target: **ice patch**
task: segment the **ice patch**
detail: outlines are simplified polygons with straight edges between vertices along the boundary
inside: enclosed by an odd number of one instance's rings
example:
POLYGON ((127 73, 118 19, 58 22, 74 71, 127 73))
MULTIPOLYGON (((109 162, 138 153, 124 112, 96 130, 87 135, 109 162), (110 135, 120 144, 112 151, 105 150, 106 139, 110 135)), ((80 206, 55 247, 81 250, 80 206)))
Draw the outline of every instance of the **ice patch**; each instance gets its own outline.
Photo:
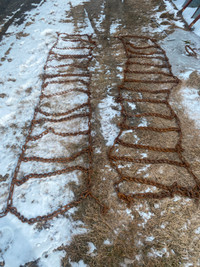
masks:
POLYGON ((140 216, 143 220, 144 222, 140 224, 138 224, 138 226, 142 226, 144 228, 147 223, 154 215, 153 213, 148 210, 150 209, 148 209, 144 211, 144 207, 143 205, 140 205, 136 206, 136 209, 140 216), (141 209, 143 210, 140 210, 141 209))

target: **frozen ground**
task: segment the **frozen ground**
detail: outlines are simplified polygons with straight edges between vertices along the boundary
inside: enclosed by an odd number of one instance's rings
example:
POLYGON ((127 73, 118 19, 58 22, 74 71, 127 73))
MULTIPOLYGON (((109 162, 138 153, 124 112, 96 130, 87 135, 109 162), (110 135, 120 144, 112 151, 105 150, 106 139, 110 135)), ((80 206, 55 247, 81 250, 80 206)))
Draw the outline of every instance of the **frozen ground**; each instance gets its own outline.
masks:
MULTIPOLYGON (((162 43, 163 48, 165 49, 168 56, 172 65, 172 69, 174 74, 184 81, 188 79, 191 73, 195 71, 200 75, 200 36, 190 32, 179 29, 177 29, 174 33, 168 36, 162 43), (185 49, 185 44, 190 44, 194 48, 195 48, 197 53, 197 57, 188 56, 185 49)), ((197 128, 199 129, 200 117, 199 109, 200 101, 199 88, 193 88, 191 85, 190 87, 183 85, 181 90, 182 100, 182 104, 190 119, 194 121, 197 128)))
MULTIPOLYGON (((165 40, 164 46, 168 51, 167 55, 171 60, 173 68, 174 73, 182 79, 187 79, 192 72, 197 71, 200 75, 200 19, 193 25, 193 33, 177 30, 170 36, 165 40), (184 47, 184 46, 188 44, 194 48, 197 53, 197 58, 193 57, 188 57, 184 47), (168 41, 169 38, 175 41, 168 41)), ((186 87, 182 89, 182 103, 191 120, 194 120, 197 128, 199 129, 200 125, 200 111, 199 113, 200 99, 199 88, 186 87)), ((190 17, 195 13, 196 8, 187 7, 182 14, 187 23, 189 24, 195 19, 190 17)), ((182 7, 183 1, 179 0, 172 0, 177 7, 179 11, 182 7)))
MULTIPOLYGON (((82 28, 78 30, 76 25, 69 21, 64 21, 67 10, 83 2, 79 0, 68 1, 62 0, 49 0, 27 13, 25 22, 19 26, 14 25, 10 26, 0 45, 0 54, 3 55, 0 65, 0 84, 1 88, 0 95, 0 174, 0 212, 4 211, 12 176, 27 133, 27 129, 33 116, 34 107, 38 104, 41 87, 41 76, 47 55, 49 50, 56 39, 56 32, 75 33, 93 33, 93 29, 88 18, 82 28)), ((55 266, 60 266, 60 262, 65 253, 56 249, 60 246, 70 243, 74 235, 87 232, 83 223, 72 220, 71 215, 76 210, 71 210, 68 217, 60 216, 46 223, 45 227, 41 228, 35 226, 21 223, 16 217, 10 214, 0 220, 0 262, 5 262, 6 267, 17 267, 31 261, 39 259, 38 265, 42 267, 55 266)), ((178 29, 160 43, 166 51, 172 65, 174 74, 184 80, 194 71, 200 72, 200 52, 199 21, 196 25, 193 33, 178 29), (187 57, 184 47, 188 42, 197 49, 197 58, 187 57)), ((119 113, 115 108, 114 97, 107 95, 99 104, 102 135, 107 146, 111 146, 118 130, 112 121, 119 113)), ((182 105, 189 117, 195 121, 196 127, 200 130, 200 121, 199 112, 200 100, 197 88, 185 86, 182 90, 182 105)), ((36 196, 34 189, 25 188, 30 197, 25 203, 20 199, 23 208, 30 210, 29 205, 36 196)), ((143 27, 143 33, 160 33, 169 27, 162 25, 152 31, 149 27, 143 27)), ((138 206, 138 212, 144 219, 144 223, 152 217, 150 210, 144 213, 142 207, 138 206)), ((121 25, 118 21, 111 24, 110 34, 116 34, 121 25)), ((166 10, 176 15, 176 11, 169 1, 165 0, 166 10)), ((96 23, 99 30, 101 30, 101 23, 106 19, 103 12, 96 23)), ((189 16, 192 11, 186 9, 184 15, 187 21, 191 22, 189 16)), ((75 263, 71 261, 71 266, 87 266, 81 261, 75 263)), ((151 255, 163 255, 166 251, 152 251, 151 255)), ((154 18, 159 25, 161 13, 157 12, 154 18)), ((95 249, 90 242, 88 253, 92 254, 95 249)), ((177 17, 176 26, 183 28, 183 24, 177 17)), ((48 198, 42 190, 44 203, 48 203, 48 198)), ((178 0, 173 2, 180 8, 182 1, 178 0)), ((38 210, 34 208, 30 213, 37 214, 38 210)), ((147 237, 148 242, 153 240, 154 236, 147 237)), ((47 206, 43 205, 43 213, 47 206)), ((140 126, 145 126, 143 121, 140 126)), ((77 177, 73 179, 78 182, 77 177)), ((53 186, 49 185, 51 191, 53 186)))
MULTIPOLYGON (((75 32, 73 23, 63 23, 62 19, 70 8, 70 1, 66 1, 62 0, 58 2, 54 0, 45 2, 29 12, 26 13, 26 19, 23 24, 18 26, 13 24, 7 31, 7 35, 3 38, 0 48, 0 54, 6 56, 1 59, 0 70, 1 75, 0 82, 1 87, 0 98, 0 133, 1 137, 0 150, 0 173, 1 189, 0 208, 1 212, 5 209, 11 180, 17 161, 20 152, 27 133, 27 127, 32 119, 33 115, 34 109, 38 102, 41 89, 41 76, 48 52, 52 45, 56 40, 56 32, 62 32, 70 34, 75 32)), ((81 222, 74 222, 70 217, 74 210, 70 210, 68 219, 62 216, 52 220, 42 229, 37 228, 35 225, 22 224, 15 216, 9 214, 5 217, 0 219, 0 263, 5 262, 5 266, 10 267, 19 267, 27 262, 39 259, 38 266, 59 266, 61 259, 64 255, 62 251, 53 251, 58 247, 69 243, 73 235, 85 232, 84 227, 81 222)), ((26 203, 23 203, 22 198, 17 199, 21 208, 31 212, 32 215, 39 215, 38 210, 39 206, 35 206, 30 209, 28 203, 31 203, 38 193, 38 198, 44 214, 48 212, 50 196, 46 195, 47 190, 54 199, 54 206, 59 192, 63 189, 51 184, 50 180, 46 183, 45 191, 37 185, 25 189, 26 199, 26 203), (43 200, 40 198, 43 193, 43 200)), ((91 33, 91 28, 89 23, 80 33, 91 33)), ((68 201, 71 197, 69 191, 65 196, 65 200, 61 198, 59 201, 68 201)), ((83 1, 75 0, 73 6, 80 4, 83 1)), ((76 172, 74 179, 77 180, 76 172)))

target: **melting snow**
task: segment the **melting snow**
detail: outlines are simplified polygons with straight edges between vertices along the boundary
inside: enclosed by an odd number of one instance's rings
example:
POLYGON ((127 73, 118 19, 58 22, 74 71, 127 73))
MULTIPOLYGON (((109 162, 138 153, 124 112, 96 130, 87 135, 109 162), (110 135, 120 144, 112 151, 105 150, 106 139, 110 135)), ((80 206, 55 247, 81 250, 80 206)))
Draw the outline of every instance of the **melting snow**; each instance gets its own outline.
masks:
POLYGON ((156 209, 160 207, 160 205, 156 203, 155 202, 154 206, 156 209))
POLYGON ((161 45, 166 52, 167 55, 172 66, 172 70, 174 74, 175 75, 181 78, 183 77, 185 79, 187 78, 189 74, 188 72, 195 71, 195 70, 200 71, 200 37, 195 34, 192 32, 187 31, 179 29, 176 29, 173 33, 166 37, 161 43, 161 45), (185 45, 187 45, 187 44, 196 49, 197 53, 199 54, 197 58, 190 56, 188 56, 185 49, 185 45))
POLYGON ((140 124, 139 122, 138 127, 147 127, 147 119, 146 118, 142 118, 140 124))
POLYGON ((189 88, 184 88, 181 90, 182 102, 182 103, 185 109, 188 114, 190 119, 194 121, 197 128, 200 129, 200 97, 199 93, 200 91, 195 89, 189 88))
POLYGON ((100 124, 101 122, 101 126, 102 134, 103 136, 106 141, 106 145, 108 146, 112 146, 114 142, 114 141, 117 136, 119 132, 119 128, 111 121, 115 118, 115 116, 120 115, 119 111, 114 110, 112 107, 116 107, 118 106, 115 101, 113 96, 109 96, 109 95, 105 98, 104 98, 98 106, 99 108, 101 119, 100 124))
POLYGON ((149 242, 154 240, 156 238, 152 236, 148 236, 150 237, 146 237, 146 241, 150 241, 149 242))
POLYGON ((161 250, 157 250, 153 248, 151 248, 151 252, 148 253, 148 256, 151 257, 163 257, 161 256, 166 255, 168 257, 169 257, 169 253, 166 248, 162 248, 161 250))
POLYGON ((128 102, 128 104, 133 110, 136 109, 136 105, 133 103, 128 102))
POLYGON ((78 263, 76 262, 69 261, 71 265, 71 266, 76 267, 88 267, 88 265, 87 265, 82 261, 84 260, 80 260, 78 263))
POLYGON ((112 242, 111 241, 107 239, 108 240, 104 240, 103 244, 106 245, 112 245, 112 242))
POLYGON ((89 249, 87 253, 88 254, 92 256, 96 255, 93 253, 95 249, 96 251, 96 247, 92 242, 88 242, 88 245, 89 249))
MULTIPOLYGON (((8 190, 18 157, 27 134, 27 129, 32 119, 34 110, 39 100, 42 80, 40 76, 43 72, 43 67, 45 63, 49 50, 56 39, 56 32, 67 32, 68 34, 75 33, 73 23, 64 23, 59 19, 66 18, 66 13, 70 8, 70 1, 59 0, 59 6, 56 0, 48 0, 30 11, 26 12, 26 21, 19 25, 14 24, 9 27, 0 45, 0 51, 1 55, 6 55, 4 60, 0 66, 1 78, 0 76, 1 92, 5 97, 0 99, 0 135, 1 139, 0 146, 0 176, 7 177, 6 181, 1 183, 0 193, 1 197, 0 202, 0 213, 5 207, 8 190), (27 21, 34 22, 26 26, 27 21), (9 53, 6 53, 10 47, 9 53)), ((59 246, 69 244, 73 235, 78 234, 84 234, 86 230, 81 222, 74 222, 70 217, 76 209, 72 209, 68 212, 69 217, 60 216, 49 221, 42 227, 36 224, 30 225, 26 223, 22 223, 14 216, 10 214, 0 219, 0 259, 5 262, 5 267, 18 267, 24 265, 25 263, 39 259, 38 265, 43 267, 54 266, 60 266, 61 258, 65 256, 65 252, 56 250, 59 246)), ((61 188, 56 187, 52 179, 47 179, 46 183, 47 187, 37 191, 38 184, 35 180, 34 185, 36 191, 30 190, 29 183, 24 184, 24 190, 25 196, 22 195, 23 190, 19 190, 19 194, 16 197, 16 201, 23 210, 25 198, 27 203, 34 203, 32 210, 26 209, 27 215, 40 213, 41 211, 45 214, 55 206, 59 208, 63 201, 68 202, 74 196, 68 189, 66 194, 56 197, 55 192, 61 192, 61 188), (47 205, 49 198, 54 199, 50 205, 47 205), (51 191, 51 195, 47 196, 47 191, 51 191)), ((86 18, 86 27, 82 28, 80 34, 89 33, 93 32, 88 18, 86 18)), ((73 263, 73 266, 87 266, 81 261, 78 263, 73 263)), ((83 0, 73 0, 73 6, 80 4, 83 0)), ((72 177, 77 184, 78 182, 78 176, 72 177)))
POLYGON ((165 224, 161 224, 160 228, 163 229, 165 229, 165 224))
POLYGON ((200 234, 200 227, 199 227, 195 230, 195 234, 200 234))
POLYGON ((110 29, 110 34, 112 34, 116 33, 116 31, 119 25, 117 22, 115 22, 111 24, 110 29))
POLYGON ((127 208, 126 211, 126 213, 130 216, 133 221, 134 217, 134 215, 133 217, 132 212, 131 210, 127 208))

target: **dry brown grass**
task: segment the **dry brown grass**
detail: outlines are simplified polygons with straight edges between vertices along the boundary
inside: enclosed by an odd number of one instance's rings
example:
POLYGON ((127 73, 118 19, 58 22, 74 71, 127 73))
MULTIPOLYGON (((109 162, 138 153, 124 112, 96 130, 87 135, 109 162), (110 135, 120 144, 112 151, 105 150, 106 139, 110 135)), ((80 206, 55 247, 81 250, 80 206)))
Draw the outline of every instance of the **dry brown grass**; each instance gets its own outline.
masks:
MULTIPOLYGON (((116 173, 110 166, 107 157, 108 148, 102 135, 100 125, 100 117, 98 105, 107 94, 107 87, 111 88, 110 95, 117 97, 117 84, 120 84, 120 80, 116 75, 116 67, 126 60, 122 46, 112 39, 107 41, 104 35, 97 32, 100 46, 94 51, 96 55, 96 60, 100 64, 93 75, 92 96, 93 118, 93 142, 94 148, 98 148, 102 152, 94 154, 93 192, 109 207, 109 212, 103 216, 95 202, 89 199, 83 202, 74 216, 74 220, 81 220, 88 230, 87 234, 75 236, 71 244, 61 249, 65 249, 66 255, 62 262, 63 267, 71 266, 70 261, 75 262, 82 260, 91 267, 96 266, 102 267, 131 266, 159 267, 184 266, 188 263, 195 267, 200 265, 199 254, 200 249, 199 236, 196 231, 200 225, 199 203, 192 200, 179 197, 161 200, 136 200, 129 208, 116 197, 113 184, 118 178, 116 173), (93 243, 96 248, 93 253, 89 253, 89 242, 93 243), (113 56, 117 50, 117 56, 113 56), (109 68, 110 74, 106 73, 109 68)), ((184 155, 191 165, 196 174, 200 175, 200 166, 199 161, 200 147, 195 145, 200 143, 199 131, 195 129, 193 122, 189 120, 180 104, 181 99, 180 92, 182 84, 175 89, 171 96, 171 104, 181 120, 183 136, 184 155)), ((191 185, 191 178, 177 167, 162 166, 162 174, 156 178, 167 184, 177 180, 185 186, 191 185)), ((156 0, 147 2, 142 1, 134 2, 135 8, 139 10, 143 9, 143 15, 148 10, 150 3, 152 8, 160 4, 159 12, 165 10, 162 2, 156 0)), ((145 191, 149 186, 125 183, 122 189, 126 191, 145 191)), ((187 86, 199 86, 199 77, 194 72, 187 82, 187 86)), ((168 28, 168 33, 173 32, 173 15, 166 13, 162 13, 161 17, 167 20, 172 26, 168 28)), ((140 171, 141 176, 149 175, 155 177, 158 170, 151 166, 146 170, 140 171)), ((142 23, 147 23, 147 18, 142 17, 140 22, 136 21, 134 34, 140 33, 142 23)), ((98 7, 96 2, 93 9, 86 4, 87 11, 92 10, 90 16, 97 16, 98 7)), ((127 24, 124 30, 119 29, 119 33, 132 33, 131 26, 127 24)), ((155 119, 150 123, 165 126, 165 122, 161 119, 155 119)), ((172 144, 176 136, 167 137, 167 144, 172 144)), ((74 23, 84 18, 74 17, 74 23)), ((114 17, 112 10, 108 9, 109 15, 114 17)), ((119 122, 120 118, 116 117, 113 123, 119 122)), ((79 6, 79 15, 84 16, 79 6)), ((129 8, 133 1, 128 1, 129 8)), ((156 27, 152 21, 151 27, 156 27)), ((91 21, 94 28, 96 25, 91 21)), ((158 33, 156 37, 161 38, 158 33)), ((101 25, 106 28, 106 24, 101 25)), ((127 140, 131 138, 127 135, 127 140)), ((150 136, 147 137, 152 140, 150 136)))

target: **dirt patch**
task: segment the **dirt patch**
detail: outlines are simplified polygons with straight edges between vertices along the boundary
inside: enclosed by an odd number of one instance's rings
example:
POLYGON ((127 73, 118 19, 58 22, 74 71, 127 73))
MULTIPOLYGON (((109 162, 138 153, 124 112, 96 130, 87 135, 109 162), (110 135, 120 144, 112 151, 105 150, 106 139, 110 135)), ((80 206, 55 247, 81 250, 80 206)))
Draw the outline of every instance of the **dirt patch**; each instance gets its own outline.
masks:
POLYGON ((195 88, 199 90, 200 90, 200 74, 196 71, 195 71, 191 73, 188 80, 187 79, 186 86, 192 87, 190 88, 195 88))
POLYGON ((25 37, 29 35, 28 33, 20 32, 16 34, 16 38, 18 39, 22 39, 20 38, 25 37))
POLYGON ((0 96, 0 98, 5 98, 7 95, 3 93, 1 93, 0 96))
POLYGON ((7 173, 6 175, 2 176, 4 175, 0 175, 0 181, 3 182, 1 181, 6 181, 8 179, 9 175, 7 173))

